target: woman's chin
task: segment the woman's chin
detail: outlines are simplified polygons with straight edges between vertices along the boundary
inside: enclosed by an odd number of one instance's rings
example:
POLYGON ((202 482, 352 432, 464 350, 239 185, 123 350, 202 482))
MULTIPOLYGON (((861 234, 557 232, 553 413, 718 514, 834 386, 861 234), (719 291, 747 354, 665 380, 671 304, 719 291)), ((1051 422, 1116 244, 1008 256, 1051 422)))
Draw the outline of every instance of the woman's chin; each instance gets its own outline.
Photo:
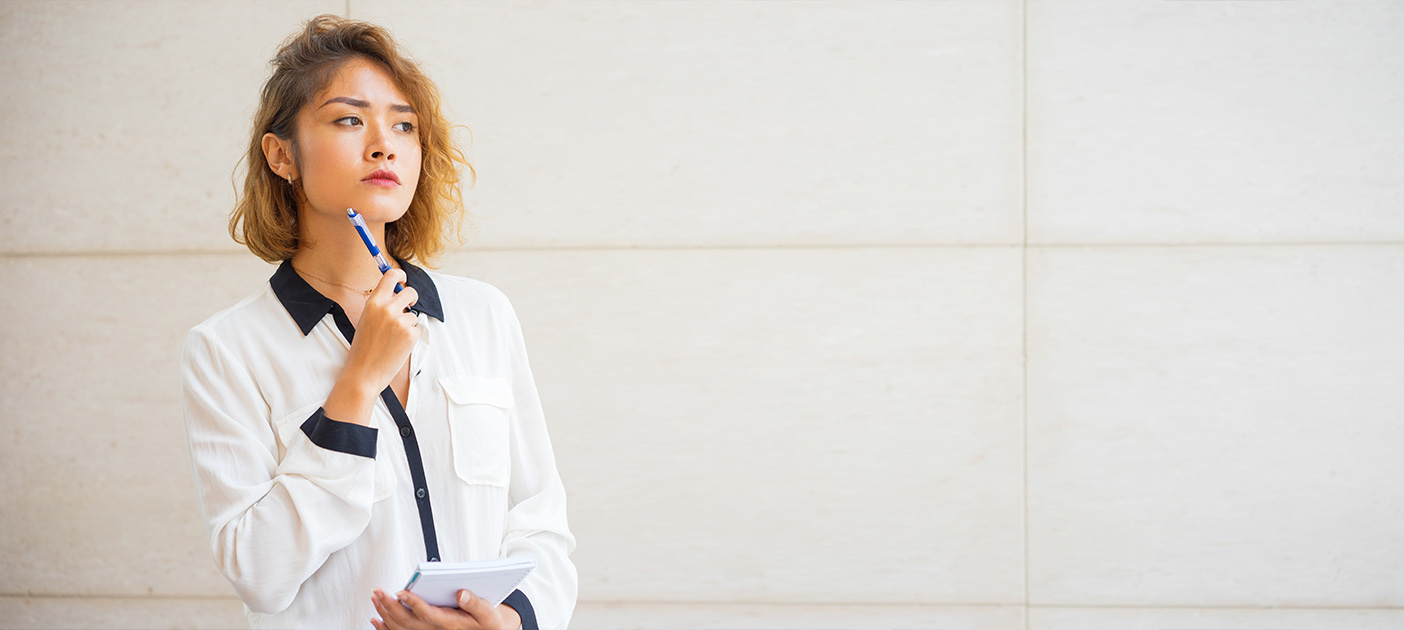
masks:
POLYGON ((393 222, 403 217, 408 212, 406 208, 382 211, 370 210, 363 212, 358 208, 353 207, 367 222, 382 223, 388 223, 393 222))
POLYGON ((403 206, 392 202, 388 199, 355 199, 346 201, 345 205, 333 206, 334 213, 344 215, 347 208, 353 209, 368 222, 388 223, 397 220, 405 215, 407 211, 407 204, 403 206))

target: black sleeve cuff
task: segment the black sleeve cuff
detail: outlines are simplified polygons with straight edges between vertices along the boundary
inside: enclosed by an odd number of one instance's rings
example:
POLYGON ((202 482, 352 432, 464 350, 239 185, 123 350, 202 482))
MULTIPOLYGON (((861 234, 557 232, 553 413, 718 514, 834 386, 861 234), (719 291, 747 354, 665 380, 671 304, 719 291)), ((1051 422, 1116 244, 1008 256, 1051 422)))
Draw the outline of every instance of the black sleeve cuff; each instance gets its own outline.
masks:
POLYGON ((376 455, 377 437, 378 429, 334 420, 325 416, 324 408, 319 408, 301 425, 301 429, 313 443, 322 448, 335 451, 374 459, 376 455))
POLYGON ((518 614, 522 621, 522 630, 539 630, 538 623, 533 608, 526 595, 521 590, 514 590, 502 603, 513 608, 518 614))

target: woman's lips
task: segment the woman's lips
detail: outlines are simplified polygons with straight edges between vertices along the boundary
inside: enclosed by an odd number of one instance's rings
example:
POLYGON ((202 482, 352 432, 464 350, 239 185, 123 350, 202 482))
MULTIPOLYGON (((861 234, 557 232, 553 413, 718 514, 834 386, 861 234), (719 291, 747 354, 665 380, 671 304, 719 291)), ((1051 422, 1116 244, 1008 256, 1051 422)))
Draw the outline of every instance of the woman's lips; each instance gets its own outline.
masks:
POLYGON ((398 188, 400 185, 398 175, 391 170, 382 168, 377 169, 361 181, 375 186, 387 188, 398 188))

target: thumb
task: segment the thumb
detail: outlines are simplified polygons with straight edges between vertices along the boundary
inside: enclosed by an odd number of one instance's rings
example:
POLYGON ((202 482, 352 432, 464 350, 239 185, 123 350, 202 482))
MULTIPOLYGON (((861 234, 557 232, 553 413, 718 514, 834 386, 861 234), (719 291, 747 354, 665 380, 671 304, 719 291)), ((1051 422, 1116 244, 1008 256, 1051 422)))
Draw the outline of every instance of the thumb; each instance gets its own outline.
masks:
POLYGON ((471 591, 466 589, 461 589, 458 594, 458 600, 459 608, 463 610, 468 610, 476 596, 471 591))

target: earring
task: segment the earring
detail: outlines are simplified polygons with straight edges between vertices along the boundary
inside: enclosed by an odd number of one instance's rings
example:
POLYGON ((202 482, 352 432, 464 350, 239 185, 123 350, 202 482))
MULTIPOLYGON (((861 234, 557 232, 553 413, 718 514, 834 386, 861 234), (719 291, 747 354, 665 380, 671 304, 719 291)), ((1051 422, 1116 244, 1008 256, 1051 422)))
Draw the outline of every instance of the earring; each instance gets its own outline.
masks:
POLYGON ((287 177, 288 184, 292 185, 293 183, 293 178, 291 174, 290 173, 287 177))

